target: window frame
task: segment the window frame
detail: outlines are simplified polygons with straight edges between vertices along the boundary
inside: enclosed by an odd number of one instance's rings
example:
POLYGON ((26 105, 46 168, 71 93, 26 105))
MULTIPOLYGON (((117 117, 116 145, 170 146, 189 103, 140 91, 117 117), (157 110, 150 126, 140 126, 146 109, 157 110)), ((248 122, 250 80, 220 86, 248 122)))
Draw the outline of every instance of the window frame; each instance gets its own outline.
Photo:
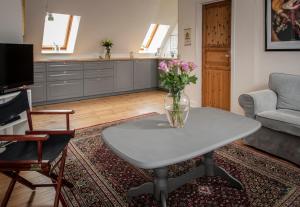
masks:
POLYGON ((141 47, 140 48, 139 53, 153 53, 155 52, 146 51, 149 50, 153 42, 156 37, 157 33, 160 29, 161 26, 168 26, 167 32, 166 33, 163 39, 162 40, 163 42, 166 37, 166 35, 167 35, 170 28, 170 25, 161 24, 153 23, 150 25, 150 27, 141 47), (144 43, 146 40, 147 35, 150 31, 149 31, 152 25, 153 27, 152 31, 151 29, 151 33, 149 36, 147 41, 144 46, 144 43))
MULTIPOLYGON (((72 29, 73 20, 74 16, 73 15, 69 15, 68 25, 67 26, 67 30, 64 41, 64 45, 58 49, 62 50, 67 50, 70 38, 71 29, 72 29)), ((46 46, 42 45, 42 50, 52 50, 53 48, 54 47, 48 46, 46 46)))
POLYGON ((145 48, 149 48, 150 47, 153 40, 158 29, 160 25, 161 24, 154 24, 154 28, 146 45, 145 48))

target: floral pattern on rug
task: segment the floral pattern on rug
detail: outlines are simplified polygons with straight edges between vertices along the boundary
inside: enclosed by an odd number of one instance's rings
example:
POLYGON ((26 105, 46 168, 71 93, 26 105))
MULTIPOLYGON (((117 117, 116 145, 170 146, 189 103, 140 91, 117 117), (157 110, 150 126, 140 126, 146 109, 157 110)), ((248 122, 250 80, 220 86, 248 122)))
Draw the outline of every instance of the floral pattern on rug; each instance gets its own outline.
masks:
MULTIPOLYGON (((168 200, 168 206, 173 207, 195 207, 199 206, 216 207, 230 206, 234 207, 243 206, 267 207, 276 206, 289 206, 293 207, 300 206, 300 169, 296 167, 274 159, 259 153, 248 147, 237 144, 230 144, 216 151, 214 157, 217 164, 225 169, 244 184, 244 190, 238 190, 229 186, 227 182, 220 177, 213 177, 199 178, 183 186, 170 194, 168 200)), ((70 189, 66 188, 63 189, 64 197, 69 206, 91 207, 101 206, 105 207, 122 206, 140 206, 155 207, 160 205, 154 199, 152 195, 143 195, 128 201, 126 195, 129 188, 135 187, 152 180, 152 171, 138 169, 121 159, 106 147, 103 142, 101 136, 101 132, 104 128, 127 121, 123 120, 78 130, 77 129, 75 139, 72 140, 69 146, 69 151, 65 169, 65 177, 74 184, 74 188, 70 189)), ((200 163, 202 158, 199 157, 192 160, 170 166, 169 171, 169 177, 181 175, 200 163)))

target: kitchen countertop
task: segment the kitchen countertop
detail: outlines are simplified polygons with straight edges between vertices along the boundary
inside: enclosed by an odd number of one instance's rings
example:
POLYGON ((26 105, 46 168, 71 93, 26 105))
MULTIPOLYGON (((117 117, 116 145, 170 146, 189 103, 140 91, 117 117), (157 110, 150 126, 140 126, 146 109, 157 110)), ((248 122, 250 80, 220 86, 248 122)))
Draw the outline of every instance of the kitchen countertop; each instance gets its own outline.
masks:
POLYGON ((65 59, 40 59, 35 61, 36 63, 43 62, 91 62, 108 61, 120 61, 137 60, 172 60, 173 58, 154 57, 137 57, 133 58, 125 57, 121 57, 119 58, 104 59, 96 58, 83 58, 65 59))

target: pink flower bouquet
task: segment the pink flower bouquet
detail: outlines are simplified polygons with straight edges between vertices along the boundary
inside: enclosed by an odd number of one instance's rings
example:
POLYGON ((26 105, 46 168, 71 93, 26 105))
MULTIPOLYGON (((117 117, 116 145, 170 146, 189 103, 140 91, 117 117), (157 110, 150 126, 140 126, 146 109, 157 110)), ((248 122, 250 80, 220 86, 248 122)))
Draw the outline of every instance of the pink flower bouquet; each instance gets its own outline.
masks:
POLYGON ((183 92, 185 87, 190 84, 195 84, 197 80, 196 76, 190 73, 195 70, 197 66, 191 62, 186 62, 178 60, 173 60, 167 62, 163 61, 159 63, 160 76, 160 80, 163 87, 169 90, 169 93, 165 100, 165 107, 167 115, 169 122, 172 127, 180 128, 184 127, 184 124, 187 118, 189 110, 189 100, 187 96, 183 92))

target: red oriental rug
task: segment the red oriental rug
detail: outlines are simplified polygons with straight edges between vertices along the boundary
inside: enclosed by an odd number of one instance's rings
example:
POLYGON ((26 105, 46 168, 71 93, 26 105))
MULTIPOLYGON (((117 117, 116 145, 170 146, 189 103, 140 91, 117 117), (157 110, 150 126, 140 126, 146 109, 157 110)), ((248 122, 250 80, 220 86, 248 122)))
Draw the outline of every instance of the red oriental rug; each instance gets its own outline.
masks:
MULTIPOLYGON (((237 144, 230 144, 216 151, 214 158, 218 164, 229 172, 243 183, 245 189, 240 191, 229 186, 227 182, 219 177, 215 177, 201 178, 183 186, 177 190, 171 193, 168 199, 168 206, 173 207, 215 207, 243 206, 276 207, 276 206, 295 207, 300 206, 300 169, 292 165, 273 159, 250 148, 237 144)), ((135 206, 146 206, 150 207, 159 206, 151 195, 145 195, 135 198, 129 202, 126 197, 126 193, 129 188, 137 186, 152 179, 152 172, 136 168, 121 159, 108 149, 104 144, 101 137, 101 132, 104 128, 124 122, 129 120, 122 120, 82 129, 76 131, 76 137, 70 142, 65 171, 65 177, 75 185, 73 189, 63 188, 64 197, 70 207, 112 207, 135 206)), ((201 156, 196 159, 181 163, 170 167, 170 176, 177 176, 186 172, 201 160, 201 156)))

